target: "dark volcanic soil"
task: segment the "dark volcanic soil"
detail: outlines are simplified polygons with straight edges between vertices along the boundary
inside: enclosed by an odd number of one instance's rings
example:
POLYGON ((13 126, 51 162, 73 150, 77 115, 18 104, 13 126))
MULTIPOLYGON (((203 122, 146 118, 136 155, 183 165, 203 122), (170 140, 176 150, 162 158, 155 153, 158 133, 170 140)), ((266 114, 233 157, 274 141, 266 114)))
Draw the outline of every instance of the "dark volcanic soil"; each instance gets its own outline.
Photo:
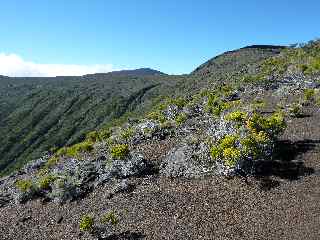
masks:
POLYGON ((60 206, 54 203, 43 203, 39 200, 27 203, 19 206, 0 208, 0 239, 95 239, 89 234, 80 233, 78 224, 81 216, 85 213, 92 213, 98 218, 107 211, 113 210, 119 215, 120 223, 115 230, 115 234, 107 239, 291 239, 320 239, 320 169, 319 144, 320 134, 319 111, 315 108, 309 110, 310 116, 289 120, 288 129, 278 146, 281 151, 273 163, 265 163, 261 169, 260 177, 244 179, 237 178, 229 179, 221 177, 213 177, 195 180, 177 179, 166 179, 155 176, 139 179, 131 179, 137 187, 128 193, 120 193, 111 198, 108 197, 107 186, 96 190, 83 200, 60 206))

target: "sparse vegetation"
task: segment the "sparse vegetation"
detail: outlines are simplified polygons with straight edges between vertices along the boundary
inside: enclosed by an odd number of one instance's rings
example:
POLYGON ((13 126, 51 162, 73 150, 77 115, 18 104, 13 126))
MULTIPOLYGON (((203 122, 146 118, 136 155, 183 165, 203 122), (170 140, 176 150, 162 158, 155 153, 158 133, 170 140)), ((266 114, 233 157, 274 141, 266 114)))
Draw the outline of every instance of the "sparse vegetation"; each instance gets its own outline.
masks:
POLYGON ((133 136, 135 132, 135 130, 131 127, 124 129, 121 131, 120 135, 122 139, 127 141, 131 139, 133 136))
POLYGON ((129 148, 127 144, 118 144, 111 147, 111 154, 113 158, 118 159, 124 159, 129 153, 129 148))
POLYGON ((94 224, 94 218, 91 216, 86 214, 82 216, 79 223, 79 227, 81 231, 90 232, 93 230, 94 224))
POLYGON ((119 220, 116 215, 115 212, 111 211, 103 215, 101 219, 101 223, 105 224, 109 224, 109 223, 113 226, 117 225, 119 222, 119 220))
POLYGON ((302 105, 298 103, 292 103, 288 110, 289 111, 289 115, 292 117, 294 117, 298 118, 303 116, 302 105))
POLYGON ((42 190, 48 190, 50 188, 50 184, 54 182, 56 180, 56 176, 49 174, 48 175, 42 176, 38 181, 39 188, 42 190))
POLYGON ((179 126, 182 125, 187 119, 187 115, 184 113, 180 113, 180 114, 176 116, 175 120, 178 126, 179 124, 179 126))
POLYGON ((27 179, 21 179, 23 180, 18 180, 15 185, 16 185, 17 188, 22 192, 26 192, 31 190, 34 186, 33 182, 31 181, 33 180, 27 179))
POLYGON ((243 121, 247 119, 247 115, 249 115, 245 112, 239 111, 235 111, 233 112, 232 112, 226 115, 225 118, 228 121, 234 121, 240 123, 245 122, 243 121))
POLYGON ((305 89, 304 92, 304 101, 309 102, 313 101, 315 96, 315 90, 313 89, 305 89))

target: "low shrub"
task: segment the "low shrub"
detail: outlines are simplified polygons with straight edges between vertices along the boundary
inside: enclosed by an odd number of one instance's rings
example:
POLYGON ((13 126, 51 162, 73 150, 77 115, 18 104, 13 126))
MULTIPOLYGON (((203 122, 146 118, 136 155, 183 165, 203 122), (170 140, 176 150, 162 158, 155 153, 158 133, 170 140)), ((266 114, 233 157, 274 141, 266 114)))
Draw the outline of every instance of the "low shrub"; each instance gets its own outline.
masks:
POLYGON ((161 111, 153 111, 155 112, 151 112, 146 116, 147 118, 148 119, 156 121, 160 121, 158 122, 163 123, 166 121, 166 117, 164 115, 161 111))
POLYGON ((79 223, 79 227, 81 231, 91 232, 93 230, 94 222, 94 218, 92 216, 88 215, 83 215, 85 216, 82 216, 79 223))
POLYGON ((135 128, 130 127, 129 128, 123 129, 120 134, 120 137, 124 140, 128 141, 129 140, 133 137, 135 132, 134 129, 135 128))
POLYGON ((253 131, 258 132, 263 131, 269 134, 270 137, 275 138, 285 130, 286 126, 286 125, 283 114, 281 113, 276 113, 272 115, 269 117, 264 117, 256 113, 255 113, 247 120, 246 124, 247 128, 253 131))
POLYGON ((99 132, 99 138, 101 141, 105 141, 109 138, 111 137, 112 133, 113 132, 109 129, 104 129, 100 131, 99 132))
POLYGON ((245 112, 239 111, 235 111, 230 113, 225 116, 225 120, 230 121, 234 121, 240 123, 244 122, 247 118, 248 114, 245 112))
POLYGON ((304 92, 304 100, 308 102, 313 101, 315 96, 315 90, 313 89, 305 89, 304 92))
POLYGON ((58 163, 60 159, 59 158, 57 155, 57 154, 49 158, 47 162, 45 164, 43 168, 44 169, 49 169, 54 166, 58 163))
POLYGON ((223 157, 225 165, 229 167, 234 167, 239 159, 240 159, 241 155, 241 154, 240 150, 235 147, 230 147, 223 149, 223 157))
POLYGON ((293 105, 292 103, 288 110, 290 116, 292 117, 296 117, 298 118, 303 116, 302 105, 297 103, 293 103, 293 105))
POLYGON ((175 98, 171 98, 167 99, 166 103, 168 104, 166 105, 174 105, 178 107, 179 108, 183 108, 187 103, 186 99, 185 99, 182 97, 179 97, 175 98))
POLYGON ((109 223, 114 226, 118 224, 119 222, 119 220, 116 215, 112 210, 111 212, 109 212, 103 215, 101 219, 101 223, 105 224, 109 224, 109 223))
POLYGON ((48 190, 50 188, 50 184, 54 182, 57 179, 56 176, 50 174, 48 175, 42 176, 38 181, 39 188, 42 190, 48 190))
POLYGON ((118 159, 122 159, 126 157, 129 153, 129 148, 127 144, 118 144, 111 147, 111 154, 113 158, 118 159))
POLYGON ((210 154, 212 159, 216 161, 221 161, 226 167, 230 168, 235 167, 240 160, 245 160, 250 161, 260 159, 265 159, 270 156, 274 145, 273 142, 284 130, 286 126, 283 115, 279 112, 268 117, 264 117, 256 112, 250 118, 246 112, 236 111, 225 116, 225 119, 229 121, 236 121, 241 127, 233 134, 229 134, 225 135, 210 147, 210 154))
POLYGON ((85 141, 80 143, 79 143, 67 148, 66 147, 66 151, 65 155, 69 156, 70 157, 78 157, 80 153, 89 152, 90 152, 94 149, 93 144, 93 142, 85 141))
POLYGON ((187 115, 185 113, 181 113, 177 115, 175 119, 175 121, 179 127, 181 125, 187 120, 187 115))
POLYGON ((34 186, 33 182, 31 181, 33 180, 27 179, 24 179, 16 181, 15 186, 22 192, 27 192, 31 190, 34 186))

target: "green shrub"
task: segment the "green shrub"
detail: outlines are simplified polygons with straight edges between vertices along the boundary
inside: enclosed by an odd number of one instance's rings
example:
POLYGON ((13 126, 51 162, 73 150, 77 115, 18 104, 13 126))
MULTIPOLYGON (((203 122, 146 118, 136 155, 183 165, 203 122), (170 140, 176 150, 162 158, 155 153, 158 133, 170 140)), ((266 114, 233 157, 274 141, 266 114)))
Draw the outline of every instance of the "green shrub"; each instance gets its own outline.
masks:
POLYGON ((266 106, 266 102, 264 100, 260 99, 255 99, 257 100, 254 100, 252 105, 254 110, 257 110, 266 106))
POLYGON ((129 153, 129 148, 127 144, 118 144, 111 147, 111 154, 113 158, 118 159, 122 159, 126 157, 129 153))
POLYGON ((56 165, 59 161, 60 160, 58 156, 54 155, 55 156, 50 157, 46 163, 45 162, 44 169, 48 169, 56 165))
POLYGON ((268 133, 270 137, 275 138, 285 130, 286 126, 286 125, 283 114, 281 113, 276 113, 272 115, 269 117, 264 117, 254 112, 253 116, 248 119, 246 124, 248 129, 252 130, 253 131, 258 132, 262 131, 268 133))
POLYGON ((264 81, 264 77, 263 79, 262 75, 246 75, 242 77, 243 78, 239 80, 243 82, 243 83, 256 84, 262 83, 264 81))
POLYGON ((113 132, 109 129, 104 129, 100 131, 99 132, 99 139, 103 141, 105 141, 109 138, 111 137, 112 133, 113 132))
POLYGON ((218 144, 211 147, 210 150, 210 154, 213 160, 221 159, 224 161, 227 166, 232 167, 232 163, 235 163, 236 161, 240 156, 240 150, 237 149, 236 144, 239 139, 239 135, 225 135, 218 143, 218 144))
POLYGON ((63 156, 67 154, 67 147, 63 147, 61 148, 56 152, 56 156, 63 156))
POLYGON ((48 175, 42 176, 38 181, 39 188, 43 190, 48 190, 50 188, 50 184, 54 182, 57 179, 56 176, 50 174, 48 175))
POLYGON ((300 65, 300 69, 301 69, 303 73, 307 75, 316 73, 320 71, 320 57, 316 57, 312 58, 310 62, 308 63, 310 64, 304 64, 300 65))
POLYGON ((130 127, 129 128, 123 129, 120 134, 120 137, 124 140, 128 141, 129 140, 133 137, 135 132, 134 129, 135 128, 130 127))
POLYGON ((183 108, 187 103, 186 99, 185 99, 182 97, 178 97, 176 98, 171 98, 167 99, 167 104, 170 105, 174 105, 178 107, 179 108, 183 108))
POLYGON ((253 132, 244 138, 240 140, 241 147, 241 151, 242 151, 244 156, 250 156, 255 159, 262 155, 263 153, 263 149, 267 144, 271 144, 271 140, 267 134, 264 132, 262 131, 258 133, 254 132, 253 132))
POLYGON ((115 213, 111 211, 112 212, 109 212, 102 216, 101 221, 101 223, 106 224, 110 223, 110 224, 114 226, 118 224, 119 222, 119 221, 115 213))
POLYGON ((230 113, 225 116, 225 120, 229 121, 233 121, 241 123, 245 121, 247 119, 247 115, 249 115, 245 112, 239 111, 235 111, 230 113))
POLYGON ((159 111, 154 111, 156 112, 149 112, 151 113, 147 114, 147 117, 146 115, 147 119, 158 121, 161 123, 163 123, 167 120, 166 119, 163 113, 159 111))
POLYGON ((178 125, 182 125, 187 119, 187 115, 185 113, 181 113, 177 115, 175 119, 175 121, 177 124, 178 125))
POLYGON ((67 148, 66 153, 67 156, 71 157, 75 157, 79 156, 80 153, 89 152, 90 152, 94 149, 93 144, 93 142, 85 141, 80 143, 79 143, 67 148))
POLYGON ((89 142, 96 142, 100 140, 100 137, 98 132, 96 131, 91 131, 93 132, 89 132, 86 136, 86 140, 89 142))
POLYGON ((304 100, 308 102, 313 101, 314 99, 315 94, 315 90, 313 89, 305 89, 304 92, 304 100))
POLYGON ((91 232, 93 230, 94 222, 94 218, 92 216, 88 215, 83 215, 85 216, 82 216, 80 220, 79 227, 81 231, 91 232))
POLYGON ((210 149, 210 154, 213 159, 215 159, 215 160, 220 158, 222 153, 222 148, 221 150, 220 146, 212 146, 210 149))
POLYGON ((289 110, 289 115, 293 117, 299 117, 303 116, 302 105, 297 103, 294 103, 289 107, 288 112, 289 110))
POLYGON ((224 150, 224 148, 233 147, 235 146, 236 142, 239 138, 239 136, 237 135, 225 135, 220 141, 220 145, 224 150))
POLYGON ((22 192, 27 192, 31 190, 34 186, 33 182, 29 179, 24 179, 16 181, 15 186, 22 192))
POLYGON ((223 154, 224 162, 228 167, 234 167, 237 162, 240 158, 241 157, 241 153, 240 150, 235 147, 228 147, 223 150, 223 154))
POLYGON ((285 73, 289 65, 289 63, 286 58, 287 57, 277 56, 276 57, 272 57, 265 60, 261 65, 261 70, 263 75, 266 76, 270 76, 270 75, 275 73, 281 75, 285 73))

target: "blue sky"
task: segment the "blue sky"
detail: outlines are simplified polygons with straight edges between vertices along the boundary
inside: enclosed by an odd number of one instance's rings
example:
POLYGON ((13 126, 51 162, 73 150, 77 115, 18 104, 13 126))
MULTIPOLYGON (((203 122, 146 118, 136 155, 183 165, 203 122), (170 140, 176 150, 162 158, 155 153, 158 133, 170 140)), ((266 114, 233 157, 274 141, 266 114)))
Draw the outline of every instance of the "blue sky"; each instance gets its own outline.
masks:
POLYGON ((53 67, 51 75, 58 71, 64 73, 64 67, 73 68, 75 73, 81 68, 83 72, 150 67, 164 72, 177 74, 190 72, 200 64, 219 53, 252 44, 288 44, 307 41, 319 37, 320 9, 320 2, 315 0, 298 1, 294 0, 244 1, 180 0, 37 0, 1 0, 0 29, 0 64, 4 65, 0 70, 0 74, 14 75, 15 70, 20 73, 15 75, 32 75, 40 64, 40 71, 47 71, 53 67), (25 68, 16 70, 13 65, 20 65, 25 68))

